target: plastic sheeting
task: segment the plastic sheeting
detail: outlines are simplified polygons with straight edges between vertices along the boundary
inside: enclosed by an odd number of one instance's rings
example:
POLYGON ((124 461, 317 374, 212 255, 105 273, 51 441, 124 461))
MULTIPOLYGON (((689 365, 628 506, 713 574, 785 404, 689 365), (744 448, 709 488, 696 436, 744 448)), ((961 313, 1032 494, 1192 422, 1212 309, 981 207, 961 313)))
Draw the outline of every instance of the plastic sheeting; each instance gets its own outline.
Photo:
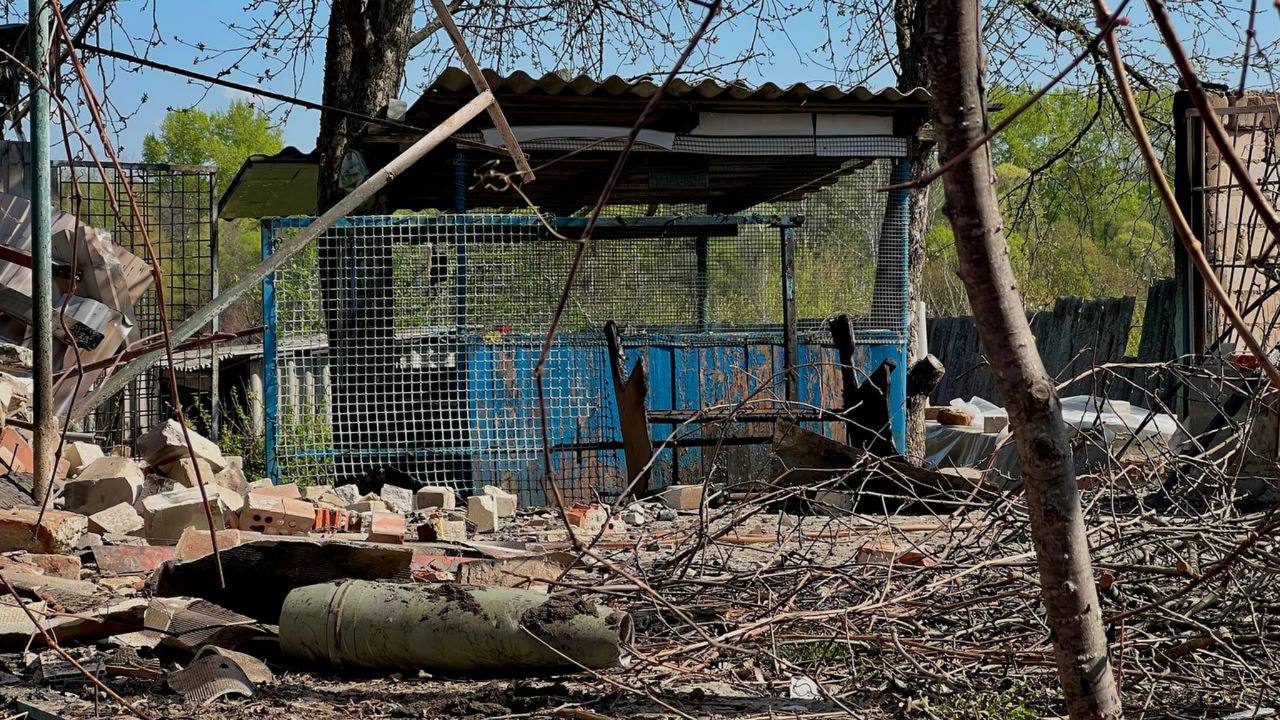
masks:
MULTIPOLYGON (((1137 431, 1137 439, 1130 444, 1123 457, 1115 458, 1124 462, 1142 462, 1169 451, 1172 439, 1178 427, 1176 420, 1168 414, 1158 413, 1138 432, 1139 427, 1152 411, 1125 402, 1090 396, 1073 396, 1061 399, 1063 419, 1075 435, 1088 435, 1103 442, 1113 455, 1119 452, 1137 431)), ((949 404, 974 414, 974 420, 966 426, 952 426, 929 422, 926 427, 926 466, 931 467, 959 467, 994 468, 1012 477, 1018 477, 1018 459, 1007 428, 997 433, 983 433, 986 415, 1006 415, 1004 409, 982 398, 974 397, 967 401, 956 399, 949 404)), ((1102 459, 1099 452, 1099 458, 1085 458, 1089 466, 1102 459)))

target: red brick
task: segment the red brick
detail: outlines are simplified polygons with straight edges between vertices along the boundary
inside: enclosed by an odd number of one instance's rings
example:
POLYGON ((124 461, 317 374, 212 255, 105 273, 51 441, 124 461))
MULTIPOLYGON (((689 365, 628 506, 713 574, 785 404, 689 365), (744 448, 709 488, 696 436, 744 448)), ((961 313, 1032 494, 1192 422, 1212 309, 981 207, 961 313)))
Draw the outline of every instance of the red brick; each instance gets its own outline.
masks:
POLYGON ((105 575, 122 575, 152 572, 165 562, 175 558, 175 550, 173 546, 104 546, 92 548, 95 561, 100 572, 105 575))
POLYGON ((88 520, 86 516, 50 509, 46 510, 40 526, 35 527, 40 511, 39 507, 21 506, 16 508, 0 510, 0 551, 24 550, 28 552, 61 554, 71 552, 80 536, 87 532, 88 520))
MULTIPOLYGON (((193 527, 184 531, 175 549, 174 558, 180 561, 186 561, 196 559, 212 553, 212 545, 208 530, 193 527)), ((217 530, 216 536, 220 552, 247 542, 260 539, 263 534, 255 532, 232 529, 217 530)))
POLYGON ((397 513, 376 511, 372 514, 367 540, 371 542, 397 543, 403 543, 406 530, 405 517, 397 513))
POLYGON ((39 567, 45 575, 74 580, 81 580, 81 561, 79 556, 56 554, 27 554, 20 557, 20 561, 39 567))

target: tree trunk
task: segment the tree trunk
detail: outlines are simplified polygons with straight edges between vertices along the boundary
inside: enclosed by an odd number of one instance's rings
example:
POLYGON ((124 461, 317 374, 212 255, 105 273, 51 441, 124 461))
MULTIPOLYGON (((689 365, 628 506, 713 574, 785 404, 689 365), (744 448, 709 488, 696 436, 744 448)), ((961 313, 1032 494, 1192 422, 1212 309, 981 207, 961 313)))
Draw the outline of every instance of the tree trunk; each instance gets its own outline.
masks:
MULTIPOLYGON (((356 481, 377 468, 365 468, 359 461, 343 462, 350 452, 386 443, 395 389, 393 273, 391 239, 374 234, 360 236, 350 232, 329 232, 318 241, 318 264, 331 367, 330 402, 334 448, 338 453, 338 482, 356 481)), ((413 0, 332 0, 326 47, 323 96, 324 104, 370 115, 378 115, 398 93, 410 48, 409 39, 415 4, 413 0)), ((340 186, 339 174, 351 141, 363 131, 363 122, 338 113, 322 112, 316 150, 319 154, 318 205, 322 213, 347 194, 340 186)), ((365 485, 376 484, 371 477, 365 485)))
MULTIPOLYGON (((928 227, 929 186, 911 190, 909 200, 908 250, 908 369, 923 356, 916 338, 924 329, 917 327, 921 317, 914 311, 922 297, 923 271, 926 258, 924 240, 928 227)), ((896 41, 898 48, 898 87, 904 91, 927 85, 924 46, 925 0, 894 0, 894 17, 896 41)), ((921 464, 925 456, 925 423, 924 410, 928 403, 928 397, 908 395, 906 411, 906 456, 912 463, 921 464)), ((928 171, 933 144, 914 140, 908 151, 908 177, 916 178, 928 171)), ((917 122, 912 127, 900 128, 903 134, 914 137, 920 128, 917 122)))
MULTIPOLYGON (((1120 718, 1121 710, 1117 686, 1110 664, 1066 430, 1054 387, 1038 356, 1010 265, 989 155, 983 147, 943 176, 947 214, 954 231, 961 274, 987 356, 1003 359, 992 367, 998 387, 1006 403, 1019 456, 1040 575, 1043 601, 1054 644, 1059 676, 1071 718, 1120 718)), ((969 146, 985 132, 978 5, 975 0, 928 0, 926 39, 933 121, 943 163, 969 146)))

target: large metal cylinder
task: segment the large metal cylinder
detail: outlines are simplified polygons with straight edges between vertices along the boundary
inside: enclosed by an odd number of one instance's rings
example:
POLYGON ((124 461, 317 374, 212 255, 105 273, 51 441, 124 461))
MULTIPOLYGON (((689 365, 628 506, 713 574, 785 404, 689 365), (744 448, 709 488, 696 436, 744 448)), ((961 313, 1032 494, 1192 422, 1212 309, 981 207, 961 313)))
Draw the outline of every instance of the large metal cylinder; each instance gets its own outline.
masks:
POLYGON ((452 585, 410 585, 353 580, 296 588, 286 597, 279 621, 281 648, 286 655, 303 661, 339 667, 455 673, 551 671, 611 667, 619 662, 622 644, 631 642, 632 626, 629 614, 583 599, 510 588, 475 588, 452 585))

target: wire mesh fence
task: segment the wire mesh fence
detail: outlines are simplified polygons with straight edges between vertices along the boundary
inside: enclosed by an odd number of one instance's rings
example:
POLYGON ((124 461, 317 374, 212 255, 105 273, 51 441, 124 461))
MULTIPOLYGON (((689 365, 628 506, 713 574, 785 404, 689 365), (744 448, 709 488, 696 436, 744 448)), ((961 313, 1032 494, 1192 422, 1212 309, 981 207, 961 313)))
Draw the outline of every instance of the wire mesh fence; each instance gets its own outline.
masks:
MULTIPOLYGON (((269 472, 280 481, 449 485, 464 492, 488 483, 519 491, 526 503, 544 502, 542 450, 550 444, 553 478, 572 500, 616 493, 625 483, 613 389, 602 329, 607 320, 616 322, 632 357, 658 346, 671 350, 670 383, 654 390, 670 403, 701 405, 736 386, 781 383, 772 368, 783 333, 783 233, 794 235, 796 305, 803 342, 818 346, 831 343, 823 319, 841 312, 854 317, 858 332, 879 342, 901 342, 905 328, 905 204, 899 193, 877 193, 895 173, 895 159, 847 159, 838 180, 789 200, 760 203, 739 214, 708 214, 707 207, 619 206, 606 210, 590 244, 546 364, 545 401, 540 403, 534 370, 583 227, 583 218, 514 214, 404 215, 349 218, 269 281, 263 298, 267 327, 269 472), (702 363, 694 389, 677 388, 674 376, 688 363, 702 363), (723 348, 733 348, 739 360, 717 368, 723 348), (540 420, 544 406, 549 434, 544 441, 540 420)), ((306 225, 305 218, 266 222, 263 241, 268 249, 306 225)))
MULTIPOLYGON (((113 241, 141 258, 148 258, 144 238, 131 211, 125 186, 131 186, 164 274, 166 307, 171 324, 177 324, 213 297, 215 291, 216 245, 216 167, 123 162, 120 169, 83 162, 60 162, 54 168, 55 193, 61 210, 78 216, 79 222, 110 233, 113 241)), ((108 444, 132 445, 140 434, 171 413, 172 405, 164 367, 158 366, 137 377, 111 401, 103 405, 92 417, 92 429, 103 436, 108 444)), ((213 391, 215 361, 210 350, 186 354, 187 358, 208 353, 208 363, 196 362, 179 373, 181 401, 193 417, 207 416, 213 391)), ((160 329, 156 290, 153 285, 134 306, 135 333, 130 342, 157 335, 160 329)))

